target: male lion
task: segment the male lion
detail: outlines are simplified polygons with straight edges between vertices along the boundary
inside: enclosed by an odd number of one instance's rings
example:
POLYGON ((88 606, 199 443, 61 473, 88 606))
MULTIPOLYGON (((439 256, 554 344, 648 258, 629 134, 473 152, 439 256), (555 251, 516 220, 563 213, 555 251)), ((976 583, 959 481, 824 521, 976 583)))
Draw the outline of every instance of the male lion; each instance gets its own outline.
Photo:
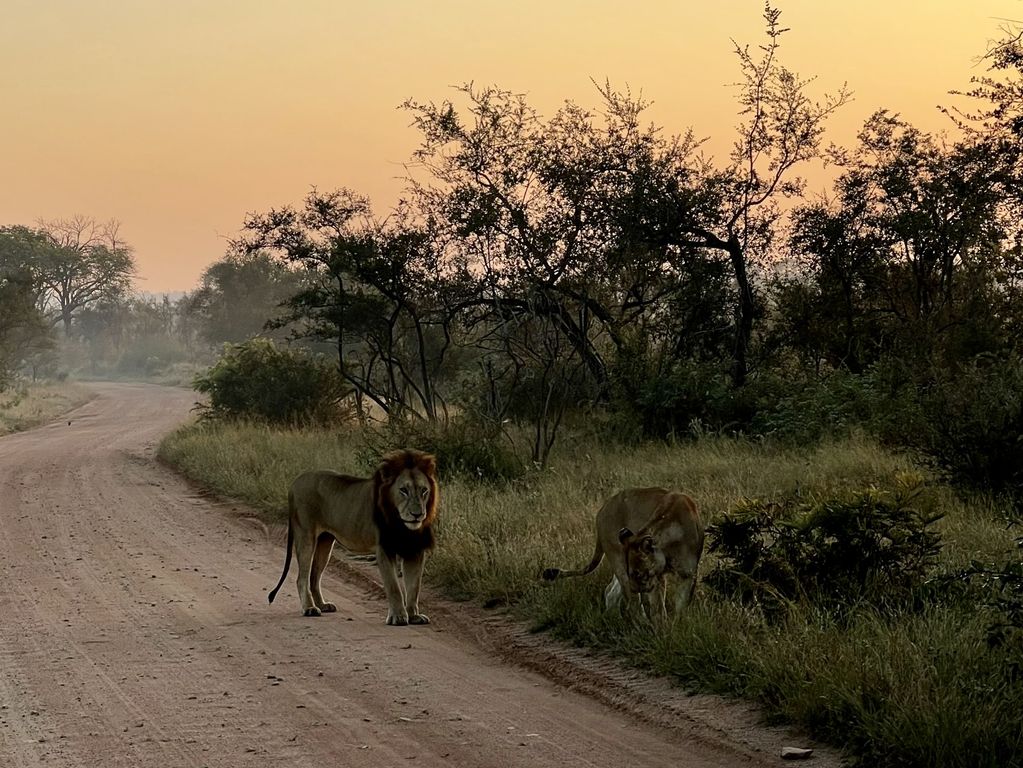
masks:
POLYGON ((280 581, 267 597, 271 604, 287 576, 294 547, 298 563, 298 591, 304 616, 316 616, 337 610, 335 605, 323 599, 319 582, 337 540, 344 549, 354 553, 375 553, 388 603, 387 625, 428 624, 430 619, 419 611, 418 601, 425 558, 434 543, 433 525, 437 515, 438 491, 434 456, 415 450, 400 450, 384 456, 371 478, 358 478, 327 470, 305 472, 294 480, 289 491, 289 523, 286 559, 280 581), (398 579, 399 559, 404 581, 404 591, 398 579))
POLYGON ((585 575, 595 570, 606 554, 614 575, 605 591, 605 607, 610 609, 619 605, 624 595, 627 605, 638 595, 647 618, 652 618, 650 595, 655 587, 659 587, 658 601, 661 615, 666 616, 666 575, 672 572, 680 581, 676 594, 675 607, 677 613, 687 606, 693 592, 704 541, 704 527, 695 502, 687 494, 656 487, 626 489, 609 498, 598 512, 596 518, 596 544, 592 560, 582 569, 569 572, 550 567, 543 572, 543 579, 552 580, 564 577, 585 575))

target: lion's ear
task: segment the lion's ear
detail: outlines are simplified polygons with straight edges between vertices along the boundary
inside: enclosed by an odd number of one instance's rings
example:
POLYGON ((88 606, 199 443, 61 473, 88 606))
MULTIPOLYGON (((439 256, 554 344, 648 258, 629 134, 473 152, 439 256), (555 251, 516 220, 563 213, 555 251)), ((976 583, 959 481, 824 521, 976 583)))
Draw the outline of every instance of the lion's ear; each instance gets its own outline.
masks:
POLYGON ((633 532, 627 527, 622 527, 618 533, 618 538, 619 542, 624 544, 627 539, 633 537, 633 532))
POLYGON ((642 550, 646 553, 652 553, 654 550, 654 541, 652 536, 647 535, 642 539, 641 546, 642 550))
POLYGON ((433 454, 423 454, 419 457, 418 464, 420 470, 430 476, 435 476, 436 472, 436 458, 433 454))

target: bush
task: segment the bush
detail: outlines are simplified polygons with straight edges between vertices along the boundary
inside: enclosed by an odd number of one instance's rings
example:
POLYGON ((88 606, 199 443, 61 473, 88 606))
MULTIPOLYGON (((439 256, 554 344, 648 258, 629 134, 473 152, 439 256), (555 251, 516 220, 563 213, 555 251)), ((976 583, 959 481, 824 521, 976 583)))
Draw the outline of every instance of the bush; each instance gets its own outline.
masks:
POLYGON ((946 574, 934 580, 934 591, 941 596, 955 596, 972 606, 982 605, 990 611, 990 622, 987 629, 988 646, 992 649, 1006 649, 1012 674, 1017 681, 1023 680, 1023 537, 1016 539, 1016 550, 1000 566, 974 561, 968 567, 957 572, 946 574))
MULTIPOLYGON (((659 438, 687 436, 704 431, 741 431, 748 423, 751 417, 750 405, 743 396, 743 391, 735 389, 726 370, 714 363, 678 363, 669 371, 648 376, 626 388, 632 399, 619 405, 634 413, 645 436, 659 438)), ((635 377, 635 371, 618 374, 635 377)))
POLYGON ((253 419, 269 423, 290 425, 335 423, 349 415, 341 403, 347 392, 334 366, 303 352, 275 346, 271 340, 258 338, 236 345, 226 345, 221 359, 204 374, 197 376, 193 383, 195 389, 209 396, 209 404, 202 409, 205 417, 236 419, 253 419))
POLYGON ((1018 499, 1023 497, 1023 359, 1014 354, 1004 358, 982 355, 954 373, 945 372, 922 396, 923 407, 929 426, 919 446, 956 482, 978 489, 1010 494, 1018 499))
POLYGON ((449 478, 457 476, 490 482, 505 482, 523 476, 527 467, 506 443, 497 429, 468 419, 457 419, 445 425, 424 421, 392 420, 375 432, 365 432, 366 445, 359 458, 367 468, 375 467, 384 453, 400 447, 415 448, 436 455, 439 475, 449 478))
POLYGON ((928 529, 941 515, 929 515, 911 506, 920 496, 920 487, 894 493, 871 489, 842 497, 804 505, 790 501, 778 504, 747 500, 709 529, 709 551, 719 553, 718 566, 707 576, 707 583, 720 592, 763 607, 770 614, 783 610, 791 603, 804 601, 832 609, 844 609, 861 602, 881 607, 904 603, 924 581, 934 564, 941 545, 939 535, 928 529))
POLYGON ((779 399, 774 407, 761 413, 754 423, 754 432, 793 443, 815 442, 822 439, 847 436, 857 429, 862 429, 887 443, 907 444, 925 428, 916 388, 899 365, 892 363, 879 363, 863 374, 856 375, 843 370, 834 372, 825 378, 809 382, 793 393, 779 399))

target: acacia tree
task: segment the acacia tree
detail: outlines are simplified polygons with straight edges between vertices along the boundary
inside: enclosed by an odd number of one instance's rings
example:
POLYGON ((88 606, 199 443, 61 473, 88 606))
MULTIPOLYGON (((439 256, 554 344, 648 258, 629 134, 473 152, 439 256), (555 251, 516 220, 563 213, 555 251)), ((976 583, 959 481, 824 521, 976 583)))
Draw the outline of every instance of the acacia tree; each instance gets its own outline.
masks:
POLYGON ((71 218, 39 222, 40 232, 45 235, 49 246, 40 257, 38 273, 41 285, 45 290, 45 306, 53 311, 53 323, 61 322, 66 336, 70 334, 72 321, 78 311, 92 303, 116 298, 126 292, 135 273, 135 265, 131 247, 119 235, 119 223, 113 220, 103 223, 89 217, 78 216, 71 218))
POLYGON ((290 311, 282 321, 303 323, 295 334, 335 344, 340 375, 354 387, 360 409, 362 396, 369 398, 386 413, 397 416, 410 415, 437 419, 444 409, 444 399, 435 384, 450 342, 449 315, 443 307, 434 242, 424 225, 417 223, 409 210, 401 207, 383 222, 374 219, 367 199, 346 188, 327 193, 311 192, 300 209, 287 207, 247 217, 241 246, 249 251, 266 248, 307 269, 313 283, 287 301, 290 311))
POLYGON ((828 361, 857 373, 884 353, 897 352, 901 357, 925 360, 939 354, 947 364, 984 351, 999 351, 1007 337, 1019 291, 1011 282, 1011 256, 1004 247, 1011 241, 1012 225, 1001 209, 1015 181, 1005 163, 989 153, 986 146, 969 138, 948 146, 882 110, 867 120, 854 152, 836 152, 834 160, 845 170, 835 184, 835 198, 801 207, 794 217, 792 244, 808 259, 817 305, 807 318, 806 329, 822 335, 828 361))
MULTIPOLYGON (((460 307, 470 325, 489 330, 508 326, 509 320, 535 318, 564 337, 556 349, 581 361, 600 398, 608 397, 612 366, 638 347, 637 336, 649 343, 650 330, 679 296, 690 293, 702 266, 692 249, 658 241, 634 224, 637 209, 653 179, 672 182, 696 210, 703 192, 693 181, 703 172, 692 134, 663 138, 658 128, 641 122, 646 102, 601 86, 603 109, 596 114, 569 102, 546 121, 520 95, 494 88, 477 88, 470 84, 457 89, 466 104, 405 102, 423 138, 409 184, 416 204, 446 232, 445 266, 473 288, 460 307)), ((712 311, 692 324, 676 323, 679 335, 696 335, 717 318, 712 311)))
POLYGON ((661 303, 685 284, 688 270, 718 253, 727 254, 735 290, 733 378, 738 385, 746 380, 756 304, 751 273, 752 260, 766 251, 779 213, 777 198, 800 193, 803 182, 790 174, 795 166, 818 155, 826 118, 849 98, 845 89, 817 104, 805 94, 809 83, 778 64, 779 11, 765 5, 768 41, 758 57, 746 47, 736 46, 743 75, 739 96, 744 118, 728 165, 718 170, 703 160, 692 132, 665 139, 656 127, 642 125, 643 101, 603 86, 604 109, 595 115, 569 102, 545 123, 520 94, 468 85, 458 89, 469 106, 462 112, 450 101, 434 103, 405 102, 423 139, 415 159, 429 181, 410 180, 419 205, 448 226, 458 244, 458 268, 478 279, 478 302, 507 311, 544 312, 555 321, 601 391, 609 384, 606 344, 620 357, 630 345, 629 333, 639 319, 656 315, 661 303), (522 300, 522 295, 545 297, 546 301, 522 300))
POLYGON ((801 195, 805 181, 791 173, 796 166, 819 156, 826 121, 851 95, 845 86, 817 103, 806 94, 812 79, 803 79, 780 63, 778 55, 782 35, 789 30, 780 26, 780 11, 765 2, 766 43, 751 51, 748 45, 734 44, 743 79, 737 84, 742 117, 727 165, 719 170, 710 170, 700 182, 707 188, 698 200, 715 199, 718 207, 712 211, 691 208, 692 191, 679 200, 676 220, 670 222, 665 235, 679 246, 725 253, 732 271, 736 292, 732 379, 737 387, 745 383, 749 372, 749 352, 757 309, 756 291, 752 277, 754 261, 768 252, 780 213, 778 200, 801 195))
POLYGON ((41 288, 38 276, 39 253, 46 247, 45 237, 25 226, 0 227, 0 390, 4 387, 12 374, 22 363, 52 348, 53 341, 49 326, 40 309, 41 288))

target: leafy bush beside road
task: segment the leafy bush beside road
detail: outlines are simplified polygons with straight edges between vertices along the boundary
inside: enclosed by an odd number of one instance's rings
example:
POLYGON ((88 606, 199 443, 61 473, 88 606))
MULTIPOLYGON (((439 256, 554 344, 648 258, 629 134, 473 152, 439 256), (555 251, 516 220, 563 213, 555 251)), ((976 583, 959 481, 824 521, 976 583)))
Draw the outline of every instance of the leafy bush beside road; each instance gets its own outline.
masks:
POLYGON ((335 366, 305 352, 278 347, 269 339, 257 338, 241 344, 226 346, 221 359, 205 373, 197 376, 194 383, 195 389, 209 397, 209 404, 203 408, 203 415, 212 418, 251 419, 279 425, 324 424, 337 422, 344 412, 342 400, 347 391, 337 373, 335 366))

